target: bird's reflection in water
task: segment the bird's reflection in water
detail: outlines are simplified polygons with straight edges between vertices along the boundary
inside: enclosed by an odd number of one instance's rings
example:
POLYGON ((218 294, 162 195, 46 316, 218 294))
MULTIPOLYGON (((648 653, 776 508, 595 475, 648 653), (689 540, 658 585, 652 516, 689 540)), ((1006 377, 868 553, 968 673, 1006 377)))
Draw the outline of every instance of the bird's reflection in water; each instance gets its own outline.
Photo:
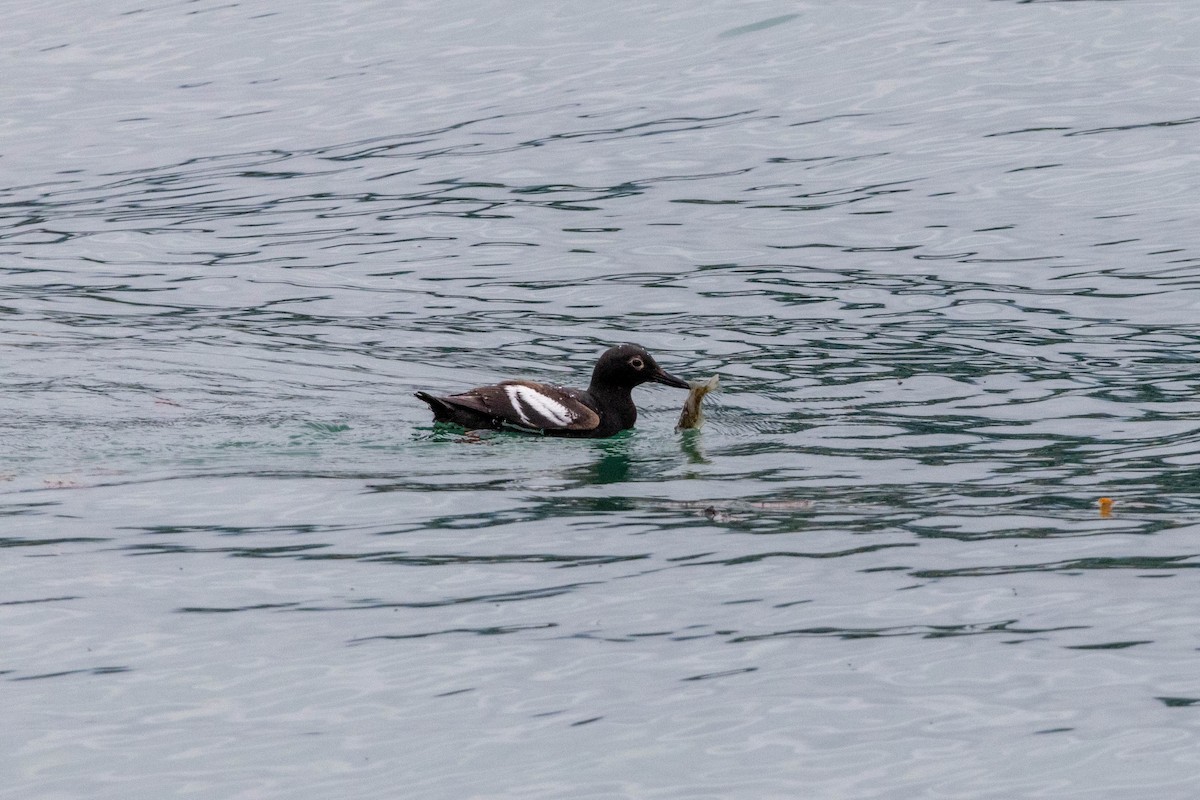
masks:
POLYGON ((599 458, 586 466, 579 469, 577 476, 582 484, 602 485, 626 482, 630 479, 632 462, 627 434, 599 442, 594 449, 599 458))
MULTIPOLYGON (((572 476, 584 484, 601 485, 619 483, 639 478, 645 479, 649 471, 662 467, 661 458, 643 458, 635 461, 631 449, 631 439, 626 435, 596 443, 595 452, 598 458, 590 464, 576 470, 572 476), (639 463, 642 469, 636 468, 639 463)), ((700 430, 686 430, 679 433, 679 442, 682 453, 690 464, 706 464, 710 463, 703 450, 700 430)))

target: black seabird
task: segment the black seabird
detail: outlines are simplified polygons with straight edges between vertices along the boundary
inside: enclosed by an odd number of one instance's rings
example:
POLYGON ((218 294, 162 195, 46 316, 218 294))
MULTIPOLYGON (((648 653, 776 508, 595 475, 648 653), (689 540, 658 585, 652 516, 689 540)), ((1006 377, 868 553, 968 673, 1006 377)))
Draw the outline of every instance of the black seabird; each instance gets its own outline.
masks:
POLYGON ((432 408, 435 422, 453 423, 468 429, 511 429, 560 437, 604 438, 633 427, 637 418, 637 410, 630 395, 633 388, 649 381, 684 389, 690 388, 687 382, 664 371, 643 347, 633 344, 625 344, 611 348, 602 354, 595 365, 589 387, 583 390, 522 380, 511 380, 492 385, 474 388, 458 394, 439 397, 420 391, 415 394, 432 408))

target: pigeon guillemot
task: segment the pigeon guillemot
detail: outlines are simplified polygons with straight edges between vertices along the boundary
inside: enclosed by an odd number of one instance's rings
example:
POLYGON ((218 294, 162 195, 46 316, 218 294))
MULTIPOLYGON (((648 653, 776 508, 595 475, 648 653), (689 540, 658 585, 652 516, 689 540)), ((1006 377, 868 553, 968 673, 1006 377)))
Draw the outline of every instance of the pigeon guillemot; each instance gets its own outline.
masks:
POLYGON ((511 429, 554 436, 592 438, 608 437, 634 426, 638 412, 632 400, 631 389, 649 381, 687 390, 689 383, 664 371, 644 348, 632 343, 609 348, 596 363, 588 390, 582 390, 522 380, 511 380, 492 385, 474 388, 458 394, 439 397, 420 391, 415 394, 432 408, 435 422, 453 423, 469 429, 511 429))

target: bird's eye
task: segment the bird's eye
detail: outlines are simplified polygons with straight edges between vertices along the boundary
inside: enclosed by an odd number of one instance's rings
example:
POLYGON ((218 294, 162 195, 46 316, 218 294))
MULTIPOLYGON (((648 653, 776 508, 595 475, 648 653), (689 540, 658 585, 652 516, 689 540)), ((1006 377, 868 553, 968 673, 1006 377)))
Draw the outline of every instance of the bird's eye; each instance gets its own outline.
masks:
POLYGON ((634 356, 629 363, 634 369, 639 370, 643 369, 644 365, 643 360, 639 357, 634 356))

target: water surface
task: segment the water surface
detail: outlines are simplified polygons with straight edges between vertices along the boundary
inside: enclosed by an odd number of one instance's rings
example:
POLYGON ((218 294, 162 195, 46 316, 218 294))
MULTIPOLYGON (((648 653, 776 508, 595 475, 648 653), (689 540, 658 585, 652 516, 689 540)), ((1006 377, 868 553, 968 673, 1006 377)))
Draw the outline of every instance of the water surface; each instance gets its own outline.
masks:
POLYGON ((1200 773, 1195 582, 1200 452, 1200 235, 1196 231, 1198 22, 1185 2, 762 3, 577 5, 197 2, 73 4, 13 11, 0 37, 0 349, 0 596, 3 798, 206 797, 641 798, 1192 797, 1200 773), (512 376, 581 384, 605 346, 633 339, 674 374, 722 377, 701 431, 673 432, 683 392, 640 388, 638 428, 608 441, 568 441, 509 435, 478 441, 433 426, 413 390, 448 391, 512 376))

